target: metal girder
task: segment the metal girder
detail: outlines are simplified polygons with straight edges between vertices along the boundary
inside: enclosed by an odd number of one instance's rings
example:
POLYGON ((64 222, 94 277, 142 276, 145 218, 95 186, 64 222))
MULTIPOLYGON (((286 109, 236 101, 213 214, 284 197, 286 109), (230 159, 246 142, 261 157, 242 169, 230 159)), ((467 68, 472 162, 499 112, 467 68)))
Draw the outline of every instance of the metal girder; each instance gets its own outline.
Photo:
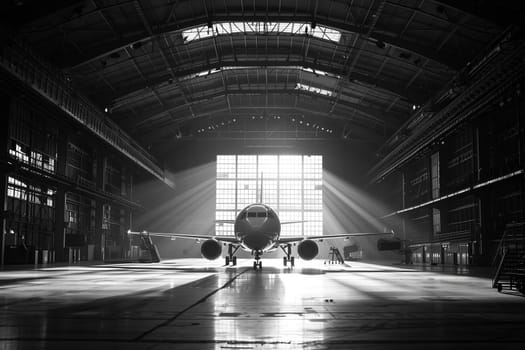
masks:
MULTIPOLYGON (((354 57, 346 74, 345 77, 349 77, 352 73, 358 61, 363 49, 367 42, 366 39, 368 39, 372 33, 382 13, 385 4, 385 0, 382 0, 372 16, 372 22, 367 31, 364 35, 364 40, 362 40, 361 45, 354 57)), ((329 113, 333 113, 335 107, 339 101, 342 94, 341 94, 343 87, 343 80, 339 80, 336 89, 334 90, 335 94, 335 98, 330 109, 329 113)), ((372 1, 369 11, 373 5, 372 1)), ((365 19, 366 20, 368 16, 366 16, 365 19)), ((348 54, 348 58, 351 56, 348 54)))
MULTIPOLYGON (((247 128, 252 122, 259 123, 259 118, 254 121, 246 117, 242 116, 238 117, 237 124, 224 125, 214 130, 207 130, 199 134, 190 132, 177 140, 200 138, 209 139, 209 134, 216 134, 216 136, 225 136, 229 139, 242 139, 247 136, 251 140, 261 138, 277 140, 286 135, 293 136, 288 139, 295 139, 310 135, 312 140, 329 139, 337 138, 351 141, 372 142, 380 142, 384 141, 384 136, 379 133, 375 133, 357 124, 346 123, 345 126, 346 133, 336 132, 329 133, 316 128, 304 126, 306 124, 298 125, 293 125, 289 129, 267 128, 261 130, 247 128), (350 134, 355 135, 359 135, 359 137, 350 137, 350 134), (232 137, 228 135, 235 135, 232 137)), ((169 127, 169 123, 163 123, 162 127, 148 130, 141 132, 140 136, 144 143, 148 144, 166 138, 173 139, 165 133, 167 127, 169 127)), ((224 113, 215 116, 214 120, 219 121, 222 117, 227 118, 231 117, 226 108, 220 111, 224 113)), ((281 113, 282 118, 291 117, 297 117, 297 111, 288 115, 281 113)), ((314 119, 310 121, 312 125, 323 122, 314 119)), ((265 119, 265 125, 271 125, 272 119, 265 119)), ((307 113, 304 118, 312 118, 307 113)), ((335 129, 331 126, 326 128, 335 129)), ((282 123, 283 119, 277 122, 282 123)), ((282 110, 275 112, 283 112, 282 110)))
POLYGON ((170 74, 171 78, 176 81, 180 88, 182 95, 186 102, 186 104, 192 115, 195 115, 193 108, 191 104, 187 99, 184 91, 179 81, 177 76, 174 74, 173 69, 174 64, 170 64, 170 63, 164 51, 161 40, 161 36, 155 36, 152 28, 148 20, 145 15, 141 5, 139 1, 135 1, 134 3, 136 11, 141 19, 146 30, 152 39, 156 42, 159 49, 159 52, 167 69, 170 74))
MULTIPOLYGON (((392 127, 396 127, 397 123, 388 122, 389 119, 400 119, 392 113, 386 113, 380 109, 375 109, 364 107, 354 103, 345 102, 340 102, 341 106, 360 113, 361 117, 367 119, 375 124, 383 125, 384 124, 391 124, 392 127)), ((302 96, 307 96, 317 98, 326 102, 331 101, 330 97, 309 92, 304 90, 294 89, 270 89, 266 90, 252 89, 245 89, 237 90, 229 89, 228 92, 231 95, 245 95, 290 94, 298 94, 302 96)), ((142 116, 140 124, 144 124, 153 121, 166 115, 169 111, 173 111, 181 108, 180 105, 173 104, 167 106, 167 109, 157 113, 147 116, 142 116)), ((199 96, 198 100, 192 100, 192 103, 199 103, 205 101, 209 101, 215 98, 223 98, 225 91, 219 91, 214 93, 199 96)), ((197 118, 198 114, 194 114, 194 118, 197 118)))
MULTIPOLYGON (((410 135, 392 146, 388 153, 369 171, 371 182, 375 182, 386 176, 410 159, 427 146, 441 137, 467 119, 486 108, 500 97, 501 92, 505 91, 525 76, 525 63, 522 58, 525 52, 525 44, 521 41, 515 40, 515 44, 507 50, 499 50, 498 54, 482 58, 479 65, 483 65, 484 69, 475 70, 473 74, 469 79, 470 85, 464 89, 461 94, 423 123, 417 125, 410 135)), ((516 33, 505 33, 497 47, 503 46, 507 40, 511 41, 516 33)))
MULTIPOLYGON (((136 33, 129 35, 122 39, 102 45, 100 47, 92 49, 93 55, 89 57, 85 56, 79 58, 74 62, 69 65, 71 69, 84 65, 118 51, 134 43, 149 40, 156 40, 157 37, 173 32, 199 25, 206 24, 208 19, 205 14, 201 16, 185 19, 179 19, 177 23, 163 24, 156 26, 154 31, 143 33, 136 33)), ((421 45, 417 45, 407 40, 397 39, 391 35, 379 33, 387 30, 383 29, 380 31, 372 32, 367 36, 376 41, 382 41, 387 44, 392 45, 442 64, 454 70, 459 70, 462 66, 462 62, 458 62, 453 57, 440 55, 432 49, 421 45)), ((367 28, 346 22, 322 16, 317 18, 317 23, 344 31, 360 35, 364 35, 368 32, 367 28)), ((311 14, 299 14, 295 15, 275 14, 270 13, 267 15, 258 15, 250 16, 250 21, 260 21, 311 22, 311 14)), ((227 14, 214 12, 214 21, 246 21, 244 14, 229 13, 227 14)))
MULTIPOLYGON (((384 80, 379 80, 366 74, 355 71, 348 76, 348 83, 356 81, 361 82, 375 89, 379 89, 385 93, 403 100, 421 104, 429 98, 428 93, 423 91, 419 91, 408 96, 406 86, 396 81, 389 82, 384 80)), ((325 71, 331 74, 337 75, 341 73, 332 67, 301 60, 285 61, 272 61, 266 60, 256 61, 234 61, 222 60, 223 66, 231 66, 235 64, 244 67, 252 67, 256 69, 260 67, 304 67, 320 71, 325 71)), ((147 92, 150 87, 138 87, 130 84, 130 88, 127 90, 121 89, 122 95, 113 99, 113 107, 117 108, 125 104, 127 99, 136 97, 142 91, 147 92)), ((179 78, 207 70, 215 69, 217 65, 211 64, 199 66, 191 69, 176 71, 179 78)), ((171 76, 161 76, 148 80, 149 86, 155 89, 167 84, 171 76)))

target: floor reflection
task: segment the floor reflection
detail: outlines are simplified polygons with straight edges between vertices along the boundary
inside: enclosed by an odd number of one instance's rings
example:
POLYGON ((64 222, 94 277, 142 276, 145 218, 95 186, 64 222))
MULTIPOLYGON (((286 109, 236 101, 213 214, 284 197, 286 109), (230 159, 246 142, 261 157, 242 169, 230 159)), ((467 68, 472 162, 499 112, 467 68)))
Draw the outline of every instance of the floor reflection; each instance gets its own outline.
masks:
POLYGON ((436 273, 405 268, 358 263, 348 265, 325 265, 320 261, 298 261, 295 268, 283 268, 280 260, 265 259, 263 271, 253 271, 250 260, 240 260, 238 266, 225 268, 220 261, 185 259, 154 264, 129 264, 61 267, 33 270, 0 271, 0 349, 10 349, 135 349, 289 349, 344 349, 365 344, 376 346, 397 342, 394 349, 416 344, 418 348, 430 343, 430 348, 446 343, 455 348, 468 342, 478 349, 498 348, 499 339, 508 339, 523 345, 525 334, 518 331, 525 321, 523 313, 515 312, 524 308, 525 299, 498 293, 490 287, 490 279, 447 273, 436 273))
POLYGON ((323 341, 323 314, 316 311, 318 307, 314 301, 322 300, 324 293, 324 286, 312 276, 305 276, 298 273, 282 273, 283 269, 275 267, 265 267, 263 271, 254 271, 250 269, 240 277, 228 288, 215 295, 213 299, 214 331, 214 336, 217 343, 216 349, 223 349, 224 343, 231 343, 233 338, 235 343, 278 344, 299 345, 305 342, 323 341))

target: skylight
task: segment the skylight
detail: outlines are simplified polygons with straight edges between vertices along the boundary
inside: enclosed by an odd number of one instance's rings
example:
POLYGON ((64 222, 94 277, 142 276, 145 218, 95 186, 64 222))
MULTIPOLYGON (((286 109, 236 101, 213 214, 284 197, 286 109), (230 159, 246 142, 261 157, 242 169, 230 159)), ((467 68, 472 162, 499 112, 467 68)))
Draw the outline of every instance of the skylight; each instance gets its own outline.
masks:
POLYGON ((279 22, 220 22, 213 24, 211 28, 206 25, 200 26, 185 30, 182 33, 185 43, 210 37, 214 35, 221 35, 241 33, 247 33, 266 34, 270 33, 279 34, 311 35, 314 37, 333 42, 339 42, 341 37, 341 32, 337 30, 318 25, 312 28, 311 24, 307 23, 279 22))
POLYGON ((327 76, 331 77, 340 78, 340 76, 320 70, 306 67, 296 67, 304 71, 312 73, 318 75, 327 76))
POLYGON ((316 87, 315 87, 300 83, 297 83, 295 90, 296 89, 303 90, 327 96, 332 96, 332 92, 328 90, 316 87))
MULTIPOLYGON (((252 66, 225 66, 218 68, 214 68, 187 75, 181 78, 181 80, 185 80, 200 77, 207 76, 218 72, 227 70, 231 70, 254 69, 258 67, 252 66)), ((329 77, 340 78, 340 76, 320 70, 306 67, 302 66, 274 66, 268 68, 282 69, 297 69, 314 74, 329 77)), ((266 68, 268 67, 260 67, 261 68, 266 68)))

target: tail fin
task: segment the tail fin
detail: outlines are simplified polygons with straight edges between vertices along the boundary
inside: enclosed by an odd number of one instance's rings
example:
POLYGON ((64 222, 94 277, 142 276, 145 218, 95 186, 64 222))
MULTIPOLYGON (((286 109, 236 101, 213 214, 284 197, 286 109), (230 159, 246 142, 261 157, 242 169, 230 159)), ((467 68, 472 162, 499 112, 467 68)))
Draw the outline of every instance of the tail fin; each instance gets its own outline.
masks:
POLYGON ((263 173, 261 173, 260 187, 257 188, 256 197, 257 197, 256 200, 257 203, 262 204, 263 202, 263 173))

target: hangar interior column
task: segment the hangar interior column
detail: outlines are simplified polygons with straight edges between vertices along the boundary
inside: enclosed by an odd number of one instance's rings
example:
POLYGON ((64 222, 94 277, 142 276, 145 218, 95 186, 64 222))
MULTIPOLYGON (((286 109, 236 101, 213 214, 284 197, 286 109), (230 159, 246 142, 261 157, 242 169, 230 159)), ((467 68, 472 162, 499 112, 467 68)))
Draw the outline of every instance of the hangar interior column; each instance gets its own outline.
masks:
MULTIPOLYGON (((7 235, 8 233, 6 224, 7 212, 7 167, 3 160, 0 164, 0 202, 1 206, 0 211, 1 228, 0 235, 0 266, 3 266, 5 261, 5 250, 7 235)), ((9 113, 10 97, 0 92, 0 120, 4 128, 0 128, 0 158, 7 159, 8 151, 9 129, 9 113)))

